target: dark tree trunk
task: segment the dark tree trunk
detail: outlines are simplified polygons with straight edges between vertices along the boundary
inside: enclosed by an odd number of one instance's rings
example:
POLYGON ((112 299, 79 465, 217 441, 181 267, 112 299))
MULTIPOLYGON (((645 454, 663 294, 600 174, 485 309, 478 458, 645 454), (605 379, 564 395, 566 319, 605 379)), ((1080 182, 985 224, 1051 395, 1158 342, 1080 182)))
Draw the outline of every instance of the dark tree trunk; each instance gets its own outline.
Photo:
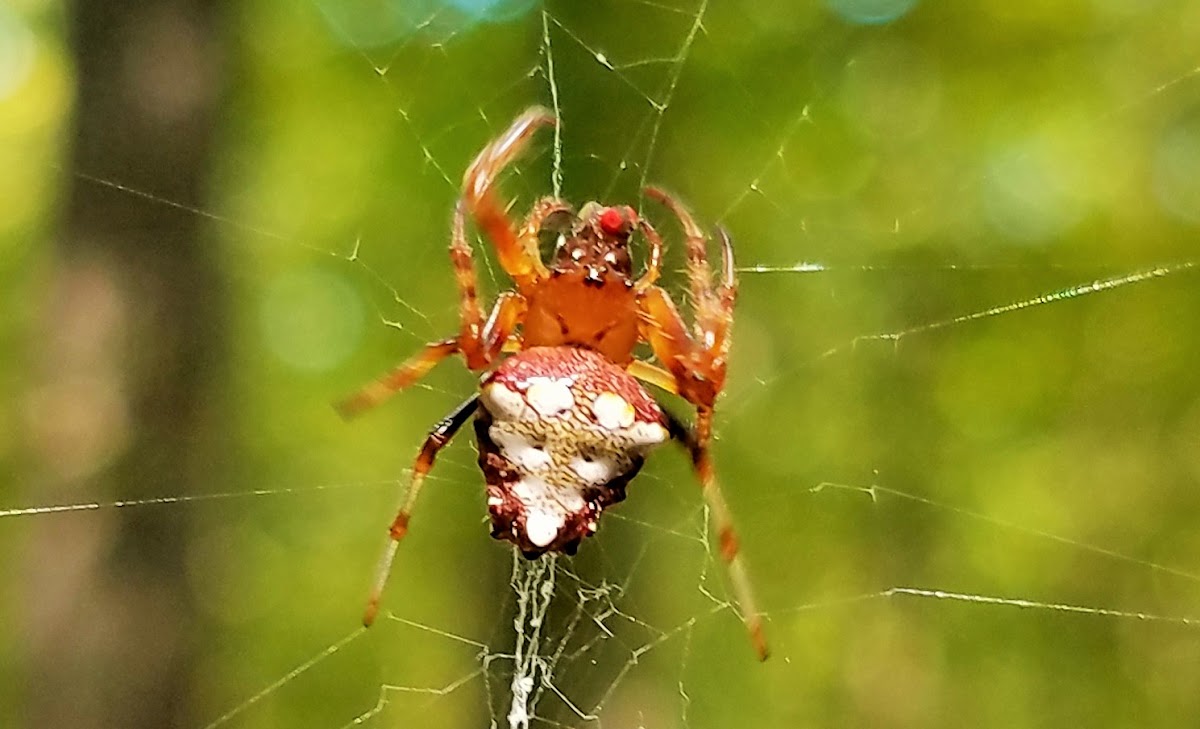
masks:
MULTIPOLYGON (((30 399, 35 443, 42 461, 36 503, 134 499, 212 490, 213 437, 219 425, 215 384, 223 359, 224 289, 213 239, 205 235, 204 219, 178 207, 205 208, 204 190, 223 61, 214 4, 197 0, 76 0, 72 26, 79 81, 71 158, 63 181, 67 188, 47 309, 36 346, 43 378, 30 399), (133 194, 96 181, 115 183, 153 196, 133 194)), ((28 674, 24 723, 36 727, 168 727, 202 723, 191 704, 191 679, 198 646, 185 562, 189 509, 174 507, 138 507, 38 518, 25 557, 28 674)))

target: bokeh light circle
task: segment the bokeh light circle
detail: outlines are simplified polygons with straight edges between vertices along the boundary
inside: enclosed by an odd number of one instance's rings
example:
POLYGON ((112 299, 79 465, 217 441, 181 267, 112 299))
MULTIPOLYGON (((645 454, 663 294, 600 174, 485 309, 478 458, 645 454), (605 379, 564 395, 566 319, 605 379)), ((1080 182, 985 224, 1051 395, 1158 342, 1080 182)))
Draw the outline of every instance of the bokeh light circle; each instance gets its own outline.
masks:
POLYGON ((826 0, 827 6, 844 19, 855 24, 872 25, 880 25, 892 22, 908 14, 917 3, 917 0, 826 0))
POLYGON ((268 349, 275 357, 293 369, 309 371, 328 370, 343 361, 358 343, 363 331, 363 305, 358 295, 342 278, 322 270, 299 270, 283 273, 268 283, 260 307, 260 321, 263 338, 268 349))
POLYGON ((1155 154, 1153 173, 1153 186, 1155 195, 1162 208, 1173 215, 1190 223, 1200 223, 1200 113, 1195 113, 1178 122, 1164 133, 1155 154))

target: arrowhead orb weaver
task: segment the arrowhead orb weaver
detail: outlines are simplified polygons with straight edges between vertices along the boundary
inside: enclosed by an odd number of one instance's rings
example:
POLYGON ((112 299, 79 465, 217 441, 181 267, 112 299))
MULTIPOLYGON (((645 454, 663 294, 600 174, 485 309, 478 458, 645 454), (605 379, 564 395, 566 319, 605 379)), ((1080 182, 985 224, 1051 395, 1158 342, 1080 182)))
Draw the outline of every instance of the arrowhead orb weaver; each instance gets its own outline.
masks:
POLYGON ((419 353, 337 405, 343 416, 354 416, 418 381, 443 359, 460 353, 470 371, 483 373, 479 391, 433 428, 416 458, 407 498, 394 519, 362 622, 373 623, 398 545, 406 534, 420 488, 438 453, 473 415, 493 536, 513 543, 529 559, 551 551, 574 554, 582 539, 594 533, 603 508, 625 499, 625 487, 638 471, 650 449, 671 438, 689 451, 752 644, 761 660, 768 652, 730 515, 715 476, 709 449, 714 403, 724 384, 736 287, 732 248, 726 232, 718 230, 722 258, 719 282, 714 283, 706 252, 706 235, 682 204, 656 187, 644 191, 678 218, 687 241, 687 275, 694 304, 694 324, 689 328, 666 292, 657 285, 664 243, 654 228, 631 207, 587 203, 577 213, 568 202, 550 196, 539 200, 519 227, 510 220, 496 190, 497 175, 522 152, 538 129, 558 123, 549 111, 536 107, 521 114, 506 132, 486 145, 468 168, 453 218, 450 254, 459 294, 460 331, 455 337, 427 344, 419 353), (516 289, 501 293, 487 318, 478 298, 473 258, 465 231, 469 217, 491 242, 516 289), (695 424, 690 428, 658 404, 641 381, 678 395, 696 408, 695 424), (561 233, 552 259, 547 265, 539 256, 538 236, 553 220, 570 220, 561 233), (648 244, 646 270, 635 280, 629 248, 635 232, 648 244), (637 343, 647 342, 661 366, 633 358, 637 343))

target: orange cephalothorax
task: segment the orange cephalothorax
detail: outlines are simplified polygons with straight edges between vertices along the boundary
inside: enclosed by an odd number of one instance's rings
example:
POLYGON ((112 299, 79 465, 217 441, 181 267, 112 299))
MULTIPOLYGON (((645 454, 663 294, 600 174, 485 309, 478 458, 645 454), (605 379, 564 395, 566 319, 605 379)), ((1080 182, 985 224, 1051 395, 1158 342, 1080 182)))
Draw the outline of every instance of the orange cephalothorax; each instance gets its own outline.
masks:
POLYGON ((668 294, 656 285, 664 246, 654 228, 631 207, 587 203, 577 215, 570 204, 551 196, 537 201, 519 228, 510 220, 496 189, 497 174, 520 154, 538 128, 558 123, 546 109, 532 108, 482 150, 464 174, 463 193, 454 213, 450 252, 459 291, 460 330, 456 337, 428 344, 424 350, 337 406, 344 415, 357 414, 416 382, 442 359, 459 352, 471 370, 485 372, 479 391, 434 428, 418 453, 406 501, 394 518, 363 622, 372 624, 397 546, 406 533, 417 496, 438 452, 473 415, 494 537, 511 542, 531 558, 551 550, 573 553, 583 538, 594 532, 602 509, 621 500, 649 449, 671 436, 689 450, 753 646, 761 659, 768 651, 727 508, 716 481, 709 452, 713 407, 724 381, 736 287, 731 244, 721 230, 721 281, 714 284, 707 258, 705 233, 678 201, 658 188, 646 188, 646 195, 664 205, 678 218, 686 238, 688 280, 696 317, 692 327, 685 324, 668 294), (466 232, 468 218, 494 243, 498 260, 516 287, 501 294, 486 319, 479 303, 472 255, 466 232), (635 377, 681 396, 696 408, 696 420, 691 429, 660 407, 635 377), (537 256, 539 236, 557 231, 557 245, 549 266, 537 256), (645 271, 635 280, 630 244, 646 244, 645 271), (648 343, 660 366, 632 358, 637 343, 648 343))
POLYGON ((521 333, 525 346, 573 346, 593 349, 619 365, 631 361, 633 349, 640 338, 638 298, 657 276, 661 255, 661 241, 650 227, 640 221, 635 211, 627 206, 605 207, 590 201, 559 235, 547 276, 535 283, 525 296, 529 305, 521 333), (630 246, 632 235, 639 226, 644 232, 650 249, 646 273, 635 283, 630 246))

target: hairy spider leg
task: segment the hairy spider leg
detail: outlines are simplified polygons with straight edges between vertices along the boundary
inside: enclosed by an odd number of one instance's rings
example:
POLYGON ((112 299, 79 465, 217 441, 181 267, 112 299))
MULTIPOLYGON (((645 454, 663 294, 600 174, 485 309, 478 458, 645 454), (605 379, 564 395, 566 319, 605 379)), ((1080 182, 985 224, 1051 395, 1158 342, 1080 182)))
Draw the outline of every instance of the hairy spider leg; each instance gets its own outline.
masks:
POLYGON ((727 233, 718 227, 722 250, 723 275, 721 284, 714 288, 705 243, 707 236, 686 208, 672 196, 659 188, 648 187, 644 190, 648 196, 666 206, 679 220, 686 236, 687 262, 686 269, 695 306, 695 336, 712 353, 724 358, 728 349, 728 332, 737 289, 731 245, 727 233))
POLYGON ((459 351, 459 340, 456 338, 428 344, 420 351, 378 379, 366 385, 351 395, 336 403, 334 407, 341 416, 348 419, 356 416, 380 404, 394 394, 408 387, 422 378, 435 366, 447 357, 459 351))
MULTIPOLYGON (((737 290, 731 242, 727 233, 722 227, 717 230, 722 249, 723 263, 723 273, 722 282, 715 292, 709 291, 705 308, 697 307, 695 328, 703 343, 702 353, 698 357, 698 369, 701 380, 706 381, 715 388, 714 397, 724 386, 729 345, 729 332, 737 290)), ((697 405, 696 430, 698 438, 706 447, 712 437, 713 402, 697 405)))
POLYGON ((459 297, 460 340, 472 339, 478 342, 481 338, 484 320, 480 303, 472 250, 466 239, 465 201, 460 199, 455 208, 449 252, 459 297))
POLYGON ((661 288, 652 285, 639 297, 642 333, 666 371, 645 363, 630 370, 635 376, 662 387, 664 378, 669 376, 675 388, 663 387, 681 395, 697 408, 695 426, 690 429, 668 412, 669 430, 689 451, 718 539, 719 551, 729 573, 731 584, 754 648, 760 660, 766 660, 768 649, 747 571, 739 553, 739 541, 723 496, 716 479, 709 448, 712 432, 713 405, 724 384, 730 327, 736 295, 736 283, 731 242, 723 230, 719 232, 723 258, 722 283, 714 291, 704 243, 704 233, 684 207, 667 194, 655 188, 647 188, 647 194, 665 205, 679 218, 687 238, 689 279, 695 304, 694 336, 688 332, 687 327, 671 299, 661 288))
POLYGON ((663 241, 657 232, 650 223, 639 216, 635 222, 650 244, 645 273, 634 283, 635 291, 640 294, 650 289, 659 277, 663 252, 663 241))
POLYGON ((708 447, 700 441, 692 430, 664 408, 670 434, 688 450, 707 505, 713 527, 717 535, 720 555, 726 566, 732 588, 753 647, 760 661, 765 660, 769 655, 761 618, 758 612, 752 586, 739 551, 739 540, 728 508, 715 476, 708 447))
POLYGON ((730 329, 737 289, 732 246, 725 230, 718 229, 722 252, 722 282, 714 289, 704 244, 705 236, 688 211, 671 196, 655 188, 646 188, 647 194, 667 206, 679 218, 687 237, 689 278, 695 303, 693 334, 689 334, 681 316, 666 292, 658 287, 651 287, 638 299, 642 314, 641 331, 658 359, 676 379, 679 394, 697 407, 696 436, 705 447, 711 438, 712 407, 725 381, 730 329))
MULTIPOLYGON (((548 271, 539 256, 535 255, 523 244, 507 214, 505 206, 500 203, 494 191, 496 179, 500 172, 523 151, 536 131, 542 126, 553 126, 558 122, 552 113, 541 107, 533 107, 518 117, 508 130, 485 147, 464 173, 463 198, 466 208, 496 248, 500 265, 513 279, 521 293, 528 294, 537 283, 548 276, 548 271)), ((461 206, 456 216, 462 215, 461 206)))
POLYGON ((450 248, 450 255, 460 298, 460 332, 458 343, 469 370, 476 371, 488 368, 500 353, 506 341, 522 319, 526 310, 526 302, 523 296, 514 292, 505 292, 499 296, 486 322, 482 319, 482 312, 478 299, 477 280, 472 251, 466 239, 465 226, 465 201, 460 199, 455 212, 450 248))
POLYGON ((697 435, 706 445, 711 435, 711 409, 724 383, 724 359, 713 356, 689 334, 682 318, 668 294, 661 287, 651 286, 638 300, 641 317, 639 324, 642 339, 648 342, 656 358, 665 368, 675 383, 674 391, 697 408, 697 435))
POLYGON ((389 529, 389 541, 380 560, 363 618, 363 626, 370 627, 377 616, 382 592, 386 584, 396 552, 401 541, 407 533, 409 521, 425 477, 432 468, 439 451, 448 444, 453 437, 477 409, 479 397, 475 395, 463 403, 435 426, 426 439, 413 465, 410 486, 404 502, 398 511, 389 529))

